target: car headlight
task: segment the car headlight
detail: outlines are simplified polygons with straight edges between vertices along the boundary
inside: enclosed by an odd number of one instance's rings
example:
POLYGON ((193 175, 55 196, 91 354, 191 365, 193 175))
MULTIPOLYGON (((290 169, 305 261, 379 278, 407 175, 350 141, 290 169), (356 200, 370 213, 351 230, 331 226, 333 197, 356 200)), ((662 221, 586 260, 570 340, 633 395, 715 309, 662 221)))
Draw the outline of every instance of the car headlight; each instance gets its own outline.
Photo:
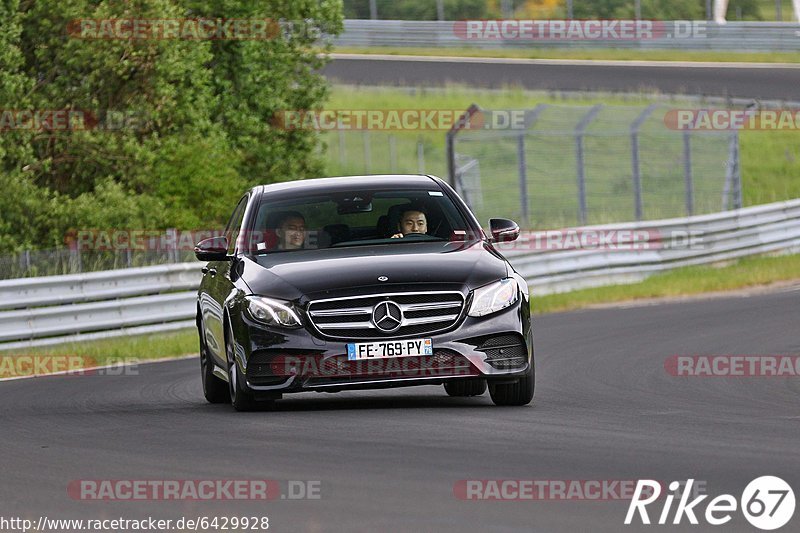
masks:
POLYGON ((516 302, 518 295, 518 288, 517 284, 513 278, 506 278, 477 289, 474 292, 474 296, 468 314, 469 316, 476 317, 484 316, 499 311, 512 305, 516 302))
POLYGON ((283 302, 268 298, 259 296, 247 296, 246 298, 248 305, 247 309, 250 316, 257 321, 268 325, 292 328, 300 327, 302 324, 296 312, 288 302, 283 302))

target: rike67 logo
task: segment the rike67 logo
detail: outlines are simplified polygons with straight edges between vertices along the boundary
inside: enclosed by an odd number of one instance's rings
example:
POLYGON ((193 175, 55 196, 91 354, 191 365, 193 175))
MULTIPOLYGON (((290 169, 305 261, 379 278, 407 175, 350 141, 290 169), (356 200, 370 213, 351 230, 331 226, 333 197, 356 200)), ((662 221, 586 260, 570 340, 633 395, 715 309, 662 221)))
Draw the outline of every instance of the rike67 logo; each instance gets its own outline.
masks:
MULTIPOLYGON (((681 490, 683 484, 677 481, 671 482, 668 487, 672 494, 667 494, 656 523, 662 525, 669 523, 673 502, 677 496, 679 501, 675 509, 671 524, 680 525, 684 517, 693 525, 699 524, 698 515, 708 524, 716 526, 725 524, 731 521, 739 506, 747 521, 757 529, 770 531, 778 529, 790 521, 794 513, 796 503, 794 493, 790 485, 780 478, 772 476, 762 476, 750 482, 744 490, 739 501, 731 494, 719 495, 708 502, 704 513, 700 513, 700 505, 709 495, 700 495, 691 500, 693 479, 689 479, 685 484, 685 489, 681 490)), ((632 524, 637 514, 642 524, 652 524, 647 507, 661 498, 662 488, 660 482, 653 480, 639 480, 637 485, 624 522, 627 526, 632 524)))

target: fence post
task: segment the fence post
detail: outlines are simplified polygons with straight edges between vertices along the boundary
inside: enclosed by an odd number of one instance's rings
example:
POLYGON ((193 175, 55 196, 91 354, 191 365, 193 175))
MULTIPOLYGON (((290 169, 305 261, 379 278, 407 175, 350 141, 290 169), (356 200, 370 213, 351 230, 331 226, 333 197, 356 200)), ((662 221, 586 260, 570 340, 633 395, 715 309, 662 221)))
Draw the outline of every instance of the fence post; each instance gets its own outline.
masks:
POLYGON ((643 217, 643 206, 641 184, 641 174, 639 154, 639 130, 644 122, 657 106, 657 104, 651 104, 635 119, 631 126, 630 134, 631 138, 631 151, 632 171, 635 212, 634 211, 635 220, 640 221, 643 217))
POLYGON ((733 183, 734 209, 741 209, 743 206, 740 158, 740 142, 738 128, 734 133, 733 147, 734 151, 733 164, 734 162, 733 183))
POLYGON ((724 183, 722 203, 722 210, 728 210, 730 203, 732 192, 734 196, 734 210, 740 201, 736 196, 740 194, 741 187, 736 183, 736 177, 738 173, 738 130, 734 130, 729 137, 728 158, 726 168, 726 174, 724 183))
POLYGON ((691 217, 694 213, 693 180, 691 152, 691 140, 690 133, 687 129, 683 134, 683 156, 684 170, 685 192, 685 201, 686 215, 691 217))
POLYGON ((522 221, 525 227, 529 227, 529 214, 527 182, 527 175, 525 151, 525 132, 523 131, 517 136, 517 152, 518 168, 521 208, 521 213, 522 221))
POLYGON ((168 228, 166 231, 166 237, 168 257, 168 262, 174 263, 178 263, 178 234, 176 228, 168 228))
POLYGON ((529 110, 525 112, 523 124, 523 129, 519 134, 517 141, 517 149, 518 171, 520 181, 521 211, 522 221, 525 227, 530 227, 530 213, 527 174, 527 166, 525 150, 525 137, 529 128, 537 120, 539 116, 548 106, 548 104, 538 104, 533 110, 529 110))
POLYGON ((344 165, 346 162, 346 158, 345 141, 344 132, 341 128, 338 131, 338 138, 339 156, 340 164, 344 165))
POLYGON ((578 190, 578 197, 579 205, 578 220, 580 225, 585 225, 587 218, 587 207, 585 182, 584 151, 583 140, 586 128, 599 112, 604 104, 597 104, 590 109, 581 119, 575 130, 576 155, 578 190))
POLYGON ((371 140, 369 131, 364 131, 364 136, 363 140, 364 144, 364 157, 365 173, 371 173, 371 140))
POLYGON ((71 273, 82 273, 81 251, 77 247, 69 249, 70 257, 70 269, 71 273))
POLYGON ((457 182, 456 175, 457 171, 455 157, 455 138, 459 131, 467 126, 472 115, 480 111, 479 105, 473 103, 461 116, 446 133, 446 153, 448 169, 448 182, 450 186, 457 190, 457 182))
POLYGON ((397 164, 397 160, 396 139, 394 134, 389 134, 388 138, 389 148, 390 170, 392 173, 396 173, 397 164))

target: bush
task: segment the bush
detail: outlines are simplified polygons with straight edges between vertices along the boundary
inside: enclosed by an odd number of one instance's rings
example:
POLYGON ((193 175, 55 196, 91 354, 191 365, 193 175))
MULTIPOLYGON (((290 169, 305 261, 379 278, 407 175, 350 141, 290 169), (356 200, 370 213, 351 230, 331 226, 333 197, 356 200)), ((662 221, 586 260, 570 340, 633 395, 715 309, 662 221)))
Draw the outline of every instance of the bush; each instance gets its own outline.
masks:
POLYGON ((58 244, 69 227, 160 229, 170 226, 182 228, 216 227, 225 222, 237 198, 251 185, 319 175, 322 166, 315 154, 319 136, 313 132, 276 130, 270 120, 279 110, 318 108, 327 96, 327 85, 317 71, 325 62, 319 58, 315 32, 305 31, 308 25, 334 34, 341 30, 341 4, 335 0, 274 0, 244 3, 230 0, 141 0, 134 3, 85 0, 40 0, 36 2, 2 1, 0 11, 0 110, 68 110, 83 113, 83 128, 0 131, 0 182, 17 197, 0 214, 0 251, 58 244), (67 28, 75 19, 174 19, 200 17, 281 19, 307 22, 274 39, 254 41, 135 39, 83 39, 68 35, 67 28))

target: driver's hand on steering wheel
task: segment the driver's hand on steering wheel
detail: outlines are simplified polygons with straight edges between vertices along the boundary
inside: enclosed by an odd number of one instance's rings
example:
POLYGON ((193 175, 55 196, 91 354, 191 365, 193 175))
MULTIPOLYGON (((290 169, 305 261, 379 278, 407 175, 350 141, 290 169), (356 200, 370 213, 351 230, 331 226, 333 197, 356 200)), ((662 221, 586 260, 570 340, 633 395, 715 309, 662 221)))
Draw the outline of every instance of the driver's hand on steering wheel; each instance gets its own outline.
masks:
POLYGON ((405 236, 401 233, 397 233, 393 235, 392 234, 391 238, 402 238, 405 236))

